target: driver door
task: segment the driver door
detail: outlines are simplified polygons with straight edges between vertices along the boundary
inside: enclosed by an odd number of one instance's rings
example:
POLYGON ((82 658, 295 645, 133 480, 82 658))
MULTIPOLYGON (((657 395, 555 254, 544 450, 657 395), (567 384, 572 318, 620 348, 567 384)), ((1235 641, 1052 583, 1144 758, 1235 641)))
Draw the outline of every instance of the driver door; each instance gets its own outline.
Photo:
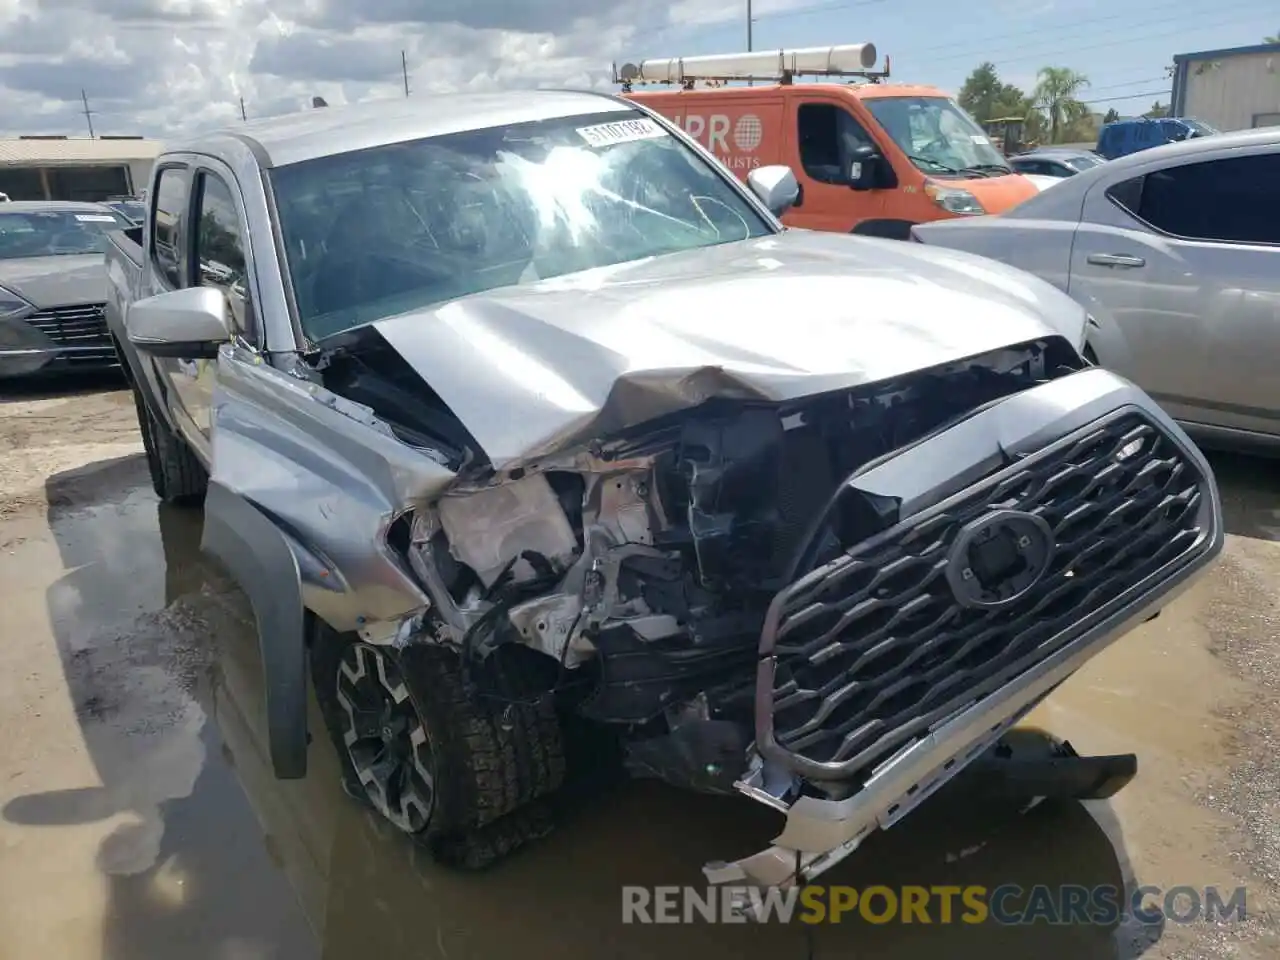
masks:
MULTIPOLYGON (((253 343, 253 333, 249 303, 243 203, 231 171, 209 158, 192 158, 191 164, 163 169, 158 182, 153 248, 154 293, 198 285, 218 287, 226 297, 233 339, 253 343)), ((209 439, 216 359, 154 358, 155 367, 177 427, 206 461, 210 459, 209 439)))
MULTIPOLYGON (((241 344, 256 345, 248 292, 250 288, 243 200, 233 175, 229 169, 211 159, 203 158, 193 170, 192 236, 190 285, 214 287, 221 291, 225 299, 232 340, 241 344)), ((217 359, 181 361, 180 372, 175 381, 184 406, 203 443, 208 446, 217 359)))
POLYGON ((790 134, 786 161, 797 174, 802 186, 801 200, 782 218, 786 225, 797 228, 850 233, 861 221, 880 218, 885 208, 888 190, 855 191, 849 185, 850 149, 861 144, 881 149, 866 129, 837 97, 792 96, 788 112, 790 134))

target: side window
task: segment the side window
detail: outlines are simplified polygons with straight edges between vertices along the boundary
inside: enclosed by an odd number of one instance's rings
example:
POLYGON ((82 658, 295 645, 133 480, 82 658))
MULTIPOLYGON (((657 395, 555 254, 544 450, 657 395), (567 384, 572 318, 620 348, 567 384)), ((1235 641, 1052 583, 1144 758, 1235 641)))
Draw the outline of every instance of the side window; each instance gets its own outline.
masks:
POLYGON ((1162 232, 1186 239, 1228 242, 1280 244, 1280 219, 1273 214, 1280 206, 1280 155, 1271 154, 1219 159, 1174 167, 1148 174, 1142 178, 1137 189, 1122 184, 1112 188, 1111 197, 1140 219, 1162 232), (1123 186, 1129 191, 1123 199, 1117 192, 1123 186))
POLYGON ((798 140, 801 163, 806 174, 815 181, 844 185, 848 181, 848 156, 853 147, 875 144, 859 122, 846 110, 834 104, 824 103, 807 103, 800 106, 798 112, 798 140))
POLYGON ((203 171, 199 176, 195 257, 198 264, 197 284, 219 288, 226 295, 235 331, 251 341, 246 267, 243 238, 244 234, 237 206, 230 188, 219 176, 203 171))
POLYGON ((1106 190, 1106 196, 1136 218, 1141 207, 1142 190, 1144 178, 1140 176, 1114 185, 1106 190))
POLYGON ((174 167, 161 170, 156 188, 156 199, 152 229, 154 262, 164 278, 172 287, 179 288, 186 285, 182 273, 182 254, 185 231, 186 210, 189 197, 187 186, 187 169, 174 167))

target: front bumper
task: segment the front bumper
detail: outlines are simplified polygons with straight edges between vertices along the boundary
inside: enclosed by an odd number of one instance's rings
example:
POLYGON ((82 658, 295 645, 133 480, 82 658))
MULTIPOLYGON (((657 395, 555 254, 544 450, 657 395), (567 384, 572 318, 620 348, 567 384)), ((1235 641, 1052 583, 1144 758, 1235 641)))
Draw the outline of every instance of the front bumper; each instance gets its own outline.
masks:
POLYGON ((0 378, 20 377, 38 373, 67 372, 84 369, 102 369, 115 367, 119 362, 107 328, 102 304, 86 304, 43 309, 24 317, 0 320, 0 378))
MULTIPOLYGON (((799 677, 810 663, 834 659, 830 648, 787 646, 787 616, 822 606, 814 598, 827 599, 863 546, 802 578, 774 600, 762 640, 756 691, 757 756, 738 789, 786 814, 786 825, 771 847, 733 863, 708 863, 703 870, 711 883, 785 887, 812 879, 851 853, 872 830, 893 825, 990 748, 1052 690, 1113 641, 1152 616, 1190 584, 1221 551, 1224 538, 1220 497, 1207 461, 1182 431, 1143 393, 1115 374, 1096 367, 1015 395, 851 478, 856 490, 898 504, 899 525, 926 521, 949 508, 963 519, 963 506, 991 489, 1003 495, 1008 484, 993 486, 992 479, 1021 469, 1034 479, 1037 456, 1057 444, 1059 450, 1099 424, 1140 421, 1174 457, 1183 494, 1160 506, 1177 514, 1190 532, 1170 555, 1160 552, 1155 568, 1132 566, 1141 576, 1118 592, 1050 621, 1052 628, 1023 650, 1018 633, 1007 644, 1019 654, 998 663, 999 670, 945 696, 929 689, 915 705, 894 713, 883 707, 845 715, 845 727, 831 728, 858 686, 871 686, 854 665, 845 675, 818 675, 828 683, 783 681, 799 656, 799 677), (807 693, 809 713, 800 724, 778 722, 786 710, 804 702, 807 693), (803 781, 826 788, 797 796, 794 786, 803 781)), ((1127 478, 1122 492, 1143 495, 1158 473, 1143 468, 1127 478)), ((940 570, 923 547, 914 558, 936 579, 940 570)), ((846 625, 875 602, 873 598, 844 612, 846 625)), ((901 633, 878 645, 902 655, 901 633)), ((944 626, 953 637, 963 632, 958 615, 944 626)), ((926 629, 911 649, 911 655, 932 636, 926 629)), ((935 546, 932 540, 915 536, 914 543, 935 546)), ((1069 460, 1054 482, 1074 468, 1069 460)), ((940 669, 953 669, 944 656, 940 669)))

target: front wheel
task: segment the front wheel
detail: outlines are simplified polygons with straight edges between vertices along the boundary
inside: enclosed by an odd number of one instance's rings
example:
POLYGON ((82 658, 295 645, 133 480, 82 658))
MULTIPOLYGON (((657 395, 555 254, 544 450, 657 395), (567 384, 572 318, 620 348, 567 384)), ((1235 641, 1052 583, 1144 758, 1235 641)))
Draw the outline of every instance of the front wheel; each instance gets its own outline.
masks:
POLYGON ((179 505, 197 505, 203 501, 207 488, 208 477, 204 467, 184 440, 172 432, 151 410, 138 385, 134 384, 132 390, 141 435, 154 491, 162 501, 179 505))
POLYGON ((437 858, 452 865, 472 869, 484 867, 548 830, 549 823, 535 804, 565 782, 565 758, 559 720, 550 697, 520 692, 511 670, 494 655, 479 669, 488 674, 474 689, 465 682, 461 659, 451 650, 426 644, 398 650, 367 644, 348 634, 340 634, 317 621, 314 626, 310 654, 313 681, 326 726, 339 756, 346 792, 368 805, 399 830, 426 844, 437 858))

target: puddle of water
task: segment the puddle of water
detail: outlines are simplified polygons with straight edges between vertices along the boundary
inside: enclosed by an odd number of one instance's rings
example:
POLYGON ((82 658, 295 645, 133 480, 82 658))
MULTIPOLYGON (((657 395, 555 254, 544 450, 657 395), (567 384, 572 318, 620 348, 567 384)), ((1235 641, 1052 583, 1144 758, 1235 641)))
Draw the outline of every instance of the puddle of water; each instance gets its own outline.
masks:
POLYGON ((221 757, 222 742, 204 707, 216 660, 210 640, 220 630, 216 605, 183 588, 208 589, 208 578, 190 556, 199 518, 167 517, 175 537, 161 538, 155 499, 136 489, 110 503, 50 496, 49 516, 6 523, 6 538, 22 541, 0 556, 0 600, 9 612, 0 662, 0 728, 7 732, 0 752, 0 954, 112 960, 170 960, 178 943, 192 960, 303 958, 315 955, 314 938, 286 878, 270 861, 257 823, 232 770, 221 757))

